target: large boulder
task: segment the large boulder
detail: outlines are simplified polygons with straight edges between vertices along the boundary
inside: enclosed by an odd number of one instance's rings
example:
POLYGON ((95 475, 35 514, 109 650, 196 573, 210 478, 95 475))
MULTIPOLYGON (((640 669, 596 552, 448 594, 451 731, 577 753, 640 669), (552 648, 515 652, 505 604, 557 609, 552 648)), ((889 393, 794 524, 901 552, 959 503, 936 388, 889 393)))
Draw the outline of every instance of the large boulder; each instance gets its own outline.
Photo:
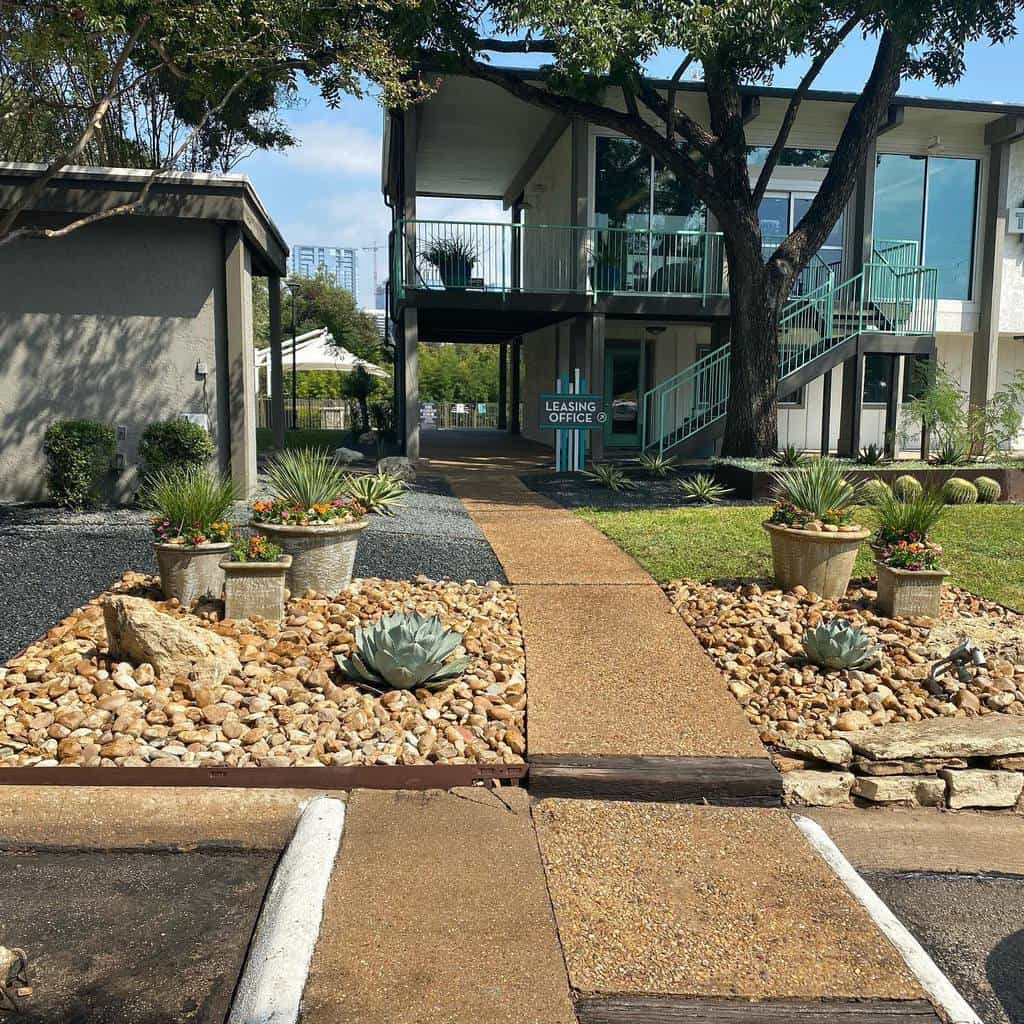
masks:
POLYGON ((1017 772, 997 771, 978 769, 957 770, 947 770, 940 773, 948 784, 948 806, 953 809, 968 808, 1003 808, 1015 806, 1024 788, 1024 776, 1017 772))
POLYGON ((384 473, 406 482, 413 482, 416 478, 416 472, 412 463, 406 456, 393 456, 380 459, 377 464, 378 473, 384 473))
POLYGON ((110 655, 115 660, 151 664, 158 677, 170 678, 183 675, 199 683, 212 686, 220 684, 228 675, 242 673, 237 647, 233 642, 199 625, 193 619, 164 612, 147 599, 122 595, 111 595, 102 604, 110 655))
POLYGON ((342 446, 333 451, 333 457, 336 462, 342 465, 348 465, 360 461, 363 457, 363 453, 358 450, 342 446))
POLYGON ((873 760, 899 760, 929 758, 947 759, 952 758, 993 757, 1024 753, 1024 717, 997 714, 973 718, 938 718, 916 723, 899 723, 860 733, 848 734, 844 737, 857 753, 873 760))

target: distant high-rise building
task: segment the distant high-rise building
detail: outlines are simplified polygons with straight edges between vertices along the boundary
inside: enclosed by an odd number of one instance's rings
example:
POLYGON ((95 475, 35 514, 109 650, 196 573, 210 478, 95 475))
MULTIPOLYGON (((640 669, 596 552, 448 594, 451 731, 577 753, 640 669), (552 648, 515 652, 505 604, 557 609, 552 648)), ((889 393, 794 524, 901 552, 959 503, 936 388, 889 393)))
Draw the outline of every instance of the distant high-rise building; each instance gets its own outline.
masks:
POLYGON ((358 259, 356 249, 335 246, 313 245, 294 245, 291 250, 289 266, 291 275, 313 277, 322 271, 338 287, 346 289, 354 296, 358 297, 358 259))
POLYGON ((377 284, 375 288, 374 299, 374 307, 378 310, 387 310, 387 284, 386 283, 377 284))

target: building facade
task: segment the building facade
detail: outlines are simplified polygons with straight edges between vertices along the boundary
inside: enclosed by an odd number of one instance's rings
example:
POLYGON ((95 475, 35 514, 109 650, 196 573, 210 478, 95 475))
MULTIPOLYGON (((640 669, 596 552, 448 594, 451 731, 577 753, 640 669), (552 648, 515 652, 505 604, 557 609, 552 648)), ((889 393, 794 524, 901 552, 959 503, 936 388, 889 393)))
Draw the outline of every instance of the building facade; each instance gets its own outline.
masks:
POLYGON ((299 244, 292 247, 289 262, 289 271, 294 276, 312 277, 324 272, 336 287, 348 290, 353 296, 358 298, 358 255, 356 249, 336 246, 299 244))
MULTIPOLYGON (((585 121, 553 116, 484 81, 449 77, 414 115, 390 115, 386 123, 384 190, 395 213, 391 275, 407 445, 416 448, 415 346, 419 340, 491 341, 508 346, 510 388, 521 393, 526 421, 509 425, 537 441, 552 442, 537 420, 538 398, 576 369, 605 403, 607 422, 590 436, 592 457, 654 449, 684 456, 711 455, 721 444, 729 381, 729 268, 713 217, 685 186, 633 141, 585 121), (416 217, 416 195, 501 199, 509 217, 496 225, 423 220, 416 217)), ((849 454, 870 443, 911 452, 921 441, 903 428, 902 410, 936 359, 955 375, 974 402, 983 402, 1024 366, 1024 244, 1007 230, 1007 211, 1024 204, 1024 108, 897 96, 842 219, 794 287, 786 306, 780 336, 779 444, 849 454)), ((813 92, 806 98, 759 211, 766 253, 798 222, 822 183, 855 95, 813 92)), ((750 88, 745 129, 752 180, 776 134, 791 93, 779 88, 750 88)), ((678 101, 690 116, 707 124, 708 108, 700 83, 685 83, 678 101)))

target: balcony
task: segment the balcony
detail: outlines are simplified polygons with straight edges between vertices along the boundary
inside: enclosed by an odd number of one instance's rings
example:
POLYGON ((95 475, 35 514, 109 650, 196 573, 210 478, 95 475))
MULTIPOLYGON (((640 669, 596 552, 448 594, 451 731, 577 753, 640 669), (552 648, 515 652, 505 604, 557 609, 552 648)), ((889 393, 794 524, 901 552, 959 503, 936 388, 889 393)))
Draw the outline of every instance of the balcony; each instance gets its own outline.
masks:
POLYGON ((703 301, 729 296, 722 237, 718 232, 663 231, 597 227, 419 220, 400 220, 392 236, 393 277, 396 298, 403 299, 410 290, 497 294, 585 294, 592 297, 620 295, 684 297, 703 301))

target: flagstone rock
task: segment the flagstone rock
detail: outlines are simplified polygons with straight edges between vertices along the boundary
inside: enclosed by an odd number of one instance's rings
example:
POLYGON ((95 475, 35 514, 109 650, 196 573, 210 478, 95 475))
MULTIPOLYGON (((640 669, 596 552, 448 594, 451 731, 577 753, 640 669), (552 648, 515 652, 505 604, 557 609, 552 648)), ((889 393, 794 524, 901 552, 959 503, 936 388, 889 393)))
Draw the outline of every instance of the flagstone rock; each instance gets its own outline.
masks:
POLYGON ((847 741, 840 739, 828 740, 811 737, 806 739, 795 737, 783 737, 779 744, 781 749, 806 760, 814 760, 841 767, 845 767, 850 764, 852 757, 852 749, 847 741))
POLYGON ((979 769, 947 770, 940 773, 948 787, 947 803, 950 808, 1007 808, 1016 806, 1024 787, 1024 774, 1013 772, 979 769))
POLYGON ((782 777, 784 802, 791 805, 820 806, 841 806, 849 803, 851 791, 855 778, 851 773, 807 770, 797 770, 785 773, 782 777))
POLYGON ((856 779, 852 788, 852 794, 875 803, 896 803, 914 806, 940 806, 945 795, 946 785, 942 779, 931 777, 909 776, 904 775, 887 777, 861 777, 856 779))
POLYGON ((922 758, 949 758, 994 757, 1024 753, 1024 718, 1006 715, 990 715, 978 718, 939 718, 924 722, 893 725, 849 735, 847 740, 858 754, 874 760, 898 760, 922 758))

